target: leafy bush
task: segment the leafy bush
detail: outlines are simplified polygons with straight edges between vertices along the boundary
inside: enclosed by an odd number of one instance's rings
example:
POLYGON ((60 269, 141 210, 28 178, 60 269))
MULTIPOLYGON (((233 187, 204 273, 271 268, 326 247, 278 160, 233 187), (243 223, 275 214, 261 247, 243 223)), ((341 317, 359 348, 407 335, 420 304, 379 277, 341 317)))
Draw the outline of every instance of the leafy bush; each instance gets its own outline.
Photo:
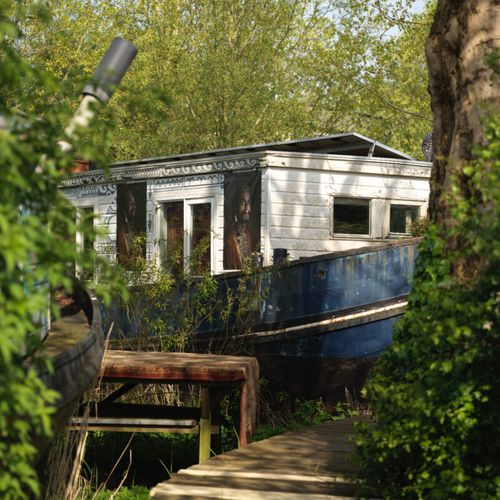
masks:
POLYGON ((247 340, 242 336, 252 328, 258 307, 261 289, 256 283, 255 269, 249 262, 241 275, 229 284, 226 280, 214 278, 209 269, 203 269, 203 256, 209 245, 209 240, 201 240, 188 259, 168 255, 159 266, 154 259, 148 260, 141 256, 131 259, 127 270, 117 264, 114 274, 122 276, 122 280, 128 283, 129 295, 127 300, 116 299, 113 306, 106 313, 108 325, 113 325, 112 336, 112 346, 141 350, 154 350, 168 352, 186 352, 199 351, 229 354, 245 352, 247 340), (216 341, 213 335, 200 335, 201 330, 205 332, 218 332, 216 341))
POLYGON ((30 88, 49 90, 51 83, 47 76, 37 72, 16 54, 15 47, 18 32, 7 17, 9 5, 3 2, 0 6, 0 79, 2 90, 0 94, 0 117, 4 124, 0 128, 0 155, 1 159, 0 206, 0 497, 5 498, 19 498, 27 495, 27 490, 39 493, 37 477, 32 465, 37 453, 33 440, 34 435, 48 435, 50 431, 50 404, 55 401, 56 394, 46 389, 37 376, 36 367, 22 362, 24 356, 32 351, 40 340, 35 319, 43 311, 47 311, 47 287, 38 285, 45 281, 49 284, 67 282, 64 276, 65 266, 71 251, 63 236, 73 223, 67 220, 56 188, 63 169, 68 167, 68 158, 63 157, 56 144, 59 116, 55 111, 45 110, 44 120, 37 120, 18 111, 28 104, 30 88), (53 231, 46 230, 51 224, 53 231))
MULTIPOLYGON (((61 151, 57 143, 70 116, 69 110, 61 107, 57 97, 60 89, 51 77, 20 57, 17 51, 22 34, 14 19, 23 17, 23 5, 5 0, 0 0, 0 243, 0 498, 24 498, 41 492, 33 465, 39 452, 34 444, 39 437, 51 435, 51 406, 58 395, 45 387, 38 377, 39 370, 30 356, 40 344, 40 319, 48 315, 49 293, 61 284, 70 292, 77 253, 74 236, 77 228, 73 210, 58 189, 61 180, 70 172, 73 162, 72 155, 61 151), (33 102, 34 94, 44 95, 35 109, 33 102)), ((44 17, 32 4, 29 16, 44 17)), ((38 362, 47 368, 48 361, 40 358, 38 362)))
POLYGON ((444 234, 435 227, 430 228, 420 248, 408 310, 395 329, 393 347, 383 354, 365 389, 376 416, 374 428, 362 427, 357 438, 362 469, 361 476, 366 482, 365 494, 378 494, 388 498, 500 498, 500 373, 497 366, 500 355, 500 331, 499 324, 500 300, 499 286, 500 276, 500 117, 492 117, 487 130, 488 145, 475 152, 477 160, 464 169, 464 177, 459 181, 468 183, 470 199, 456 198, 450 215, 455 224, 444 234))
POLYGON ((425 235, 430 226, 430 220, 426 217, 420 217, 410 224, 410 232, 411 236, 416 237, 420 237, 425 235))

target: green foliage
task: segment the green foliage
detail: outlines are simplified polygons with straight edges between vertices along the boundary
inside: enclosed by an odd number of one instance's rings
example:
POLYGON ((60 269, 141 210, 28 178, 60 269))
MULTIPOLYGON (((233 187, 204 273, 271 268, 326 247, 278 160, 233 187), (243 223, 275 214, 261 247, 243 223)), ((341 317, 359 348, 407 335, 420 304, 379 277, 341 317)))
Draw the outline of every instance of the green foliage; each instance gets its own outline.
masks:
POLYGON ((87 497, 83 496, 82 500, 86 498, 93 500, 108 500, 112 498, 118 500, 148 500, 150 497, 149 493, 150 489, 145 487, 135 485, 137 486, 126 487, 122 487, 116 492, 108 490, 100 491, 97 493, 93 493, 87 497))
MULTIPOLYGON (((59 183, 70 171, 73 161, 72 155, 62 152, 57 144, 70 114, 57 98, 58 86, 50 76, 20 56, 18 50, 22 43, 22 34, 15 22, 25 14, 20 4, 13 5, 9 0, 0 0, 0 7, 0 239, 0 498, 23 498, 40 492, 38 481, 33 465, 38 452, 33 442, 51 434, 51 422, 52 406, 58 395, 44 386, 38 378, 39 369, 51 369, 48 360, 40 359, 36 362, 29 358, 40 344, 40 326, 49 313, 50 292, 60 285, 71 291, 76 251, 74 235, 78 228, 75 221, 74 212, 58 190, 59 183)), ((34 8, 28 12, 32 18, 42 23, 44 13, 34 8)))
MULTIPOLYGON (((20 16, 25 36, 20 48, 30 60, 54 72, 65 83, 64 97, 72 103, 77 88, 89 77, 99 57, 117 31, 133 41, 139 49, 139 54, 117 95, 106 111, 101 128, 112 133, 112 140, 104 144, 109 156, 119 160, 186 152, 350 131, 357 131, 419 157, 421 140, 432 126, 424 51, 424 41, 429 30, 433 10, 429 7, 423 14, 412 14, 407 7, 412 1, 348 0, 333 2, 322 0, 249 0, 242 2, 223 0, 177 0, 127 1, 47 0, 44 4, 53 21, 49 28, 31 15, 20 16)), ((35 0, 26 0, 33 9, 39 3, 35 0)))
MULTIPOLYGON (((217 299, 214 280, 210 273, 205 273, 201 276, 195 276, 190 269, 198 267, 200 261, 193 257, 191 266, 184 267, 184 261, 179 265, 166 268, 177 256, 170 257, 167 264, 159 266, 155 260, 148 260, 139 255, 130 260, 127 270, 117 264, 115 274, 121 274, 123 281, 127 283, 129 294, 126 301, 117 297, 113 307, 108 312, 108 323, 113 323, 113 337, 118 339, 119 344, 129 345, 135 349, 152 349, 169 352, 186 352, 192 350, 191 337, 201 323, 213 312, 217 299)), ((136 238, 132 245, 141 244, 136 238)))
POLYGON ((499 296, 500 263, 500 118, 493 116, 486 130, 487 145, 476 150, 476 160, 464 169, 461 187, 465 182, 471 195, 468 199, 454 197, 450 217, 455 222, 445 235, 432 226, 421 244, 408 311, 395 328, 393 347, 383 354, 366 388, 367 394, 377 417, 375 428, 363 428, 358 437, 362 476, 366 483, 366 494, 397 498, 500 498, 500 441, 498 437, 500 406, 500 378, 498 367, 500 353, 499 296))
POLYGON ((210 244, 209 239, 202 239, 186 260, 177 253, 164 255, 160 266, 155 259, 148 260, 139 255, 130 260, 128 268, 116 265, 113 275, 118 276, 128 284, 128 296, 125 301, 117 297, 107 316, 108 324, 113 324, 113 337, 116 345, 147 350, 151 349, 168 352, 190 352, 194 350, 228 354, 245 352, 247 340, 243 337, 252 327, 258 307, 261 290, 258 281, 258 275, 249 261, 234 288, 226 287, 224 281, 214 278, 205 264, 205 256, 210 244), (212 326, 220 335, 214 342, 211 338, 203 340, 193 338, 202 325, 206 327, 212 326))
POLYGON ((425 235, 430 226, 430 220, 426 217, 420 217, 411 223, 409 231, 412 237, 420 237, 425 235))
POLYGON ((63 235, 74 224, 66 218, 61 208, 63 204, 57 190, 57 184, 68 165, 68 159, 62 155, 56 144, 60 115, 56 110, 42 109, 44 120, 23 114, 23 104, 28 103, 30 88, 51 92, 53 84, 46 74, 39 72, 18 56, 15 47, 19 34, 16 28, 6 16, 11 6, 8 2, 0 2, 0 115, 6 122, 0 130, 0 155, 1 159, 0 206, 0 497, 5 498, 20 498, 39 491, 37 477, 32 465, 37 453, 32 436, 50 434, 50 404, 55 401, 56 394, 46 389, 38 378, 36 367, 22 362, 23 357, 35 348, 39 341, 38 326, 35 320, 43 312, 48 313, 47 286, 39 286, 45 280, 49 285, 69 282, 64 275, 64 264, 72 252, 63 235), (14 91, 17 96, 16 108, 10 98, 14 91))

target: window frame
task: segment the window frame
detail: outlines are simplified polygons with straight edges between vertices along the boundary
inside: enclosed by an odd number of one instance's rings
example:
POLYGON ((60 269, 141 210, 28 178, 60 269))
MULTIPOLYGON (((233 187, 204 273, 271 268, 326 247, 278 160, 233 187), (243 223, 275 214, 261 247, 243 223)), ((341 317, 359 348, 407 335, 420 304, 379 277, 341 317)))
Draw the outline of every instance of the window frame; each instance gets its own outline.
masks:
POLYGON ((210 204, 210 227, 209 231, 210 235, 210 254, 209 258, 210 268, 210 272, 214 273, 215 268, 214 235, 215 209, 215 201, 213 197, 206 197, 202 198, 184 199, 184 225, 185 229, 184 236, 184 246, 185 262, 188 262, 191 254, 191 250, 193 233, 193 205, 210 204))
POLYGON ((340 194, 332 194, 330 197, 329 216, 330 220, 330 237, 333 238, 362 239, 371 239, 373 227, 372 220, 373 215, 372 212, 373 208, 372 197, 346 195, 340 194), (335 231, 335 199, 341 199, 357 201, 364 201, 368 202, 368 233, 358 234, 360 233, 344 233, 335 231))
POLYGON ((183 253, 182 257, 185 264, 185 231, 186 233, 185 224, 185 200, 181 198, 173 198, 168 200, 161 200, 157 202, 155 206, 157 215, 157 228, 155 244, 157 245, 157 263, 159 268, 163 268, 162 264, 163 254, 167 248, 168 232, 168 226, 165 214, 165 207, 167 204, 182 203, 183 229, 183 238, 182 236, 183 253))
POLYGON ((391 231, 391 208, 394 206, 411 207, 415 207, 419 210, 415 221, 422 217, 423 208, 425 208, 423 203, 419 201, 399 200, 389 200, 389 206, 387 212, 387 218, 386 223, 387 233, 389 238, 398 238, 410 236, 410 232, 399 232, 391 231))
POLYGON ((188 264, 191 253, 192 234, 193 230, 192 211, 193 205, 204 204, 210 204, 210 255, 209 259, 210 265, 210 272, 214 275, 216 266, 216 253, 214 231, 216 220, 216 209, 215 196, 210 196, 206 197, 201 197, 185 198, 175 197, 167 199, 163 198, 155 200, 155 209, 157 216, 156 221, 157 225, 155 245, 157 248, 157 262, 159 266, 161 265, 162 253, 164 248, 162 242, 166 239, 162 237, 166 228, 166 221, 164 215, 164 206, 170 203, 183 202, 183 215, 184 219, 183 224, 184 237, 183 242, 183 257, 185 266, 188 264))

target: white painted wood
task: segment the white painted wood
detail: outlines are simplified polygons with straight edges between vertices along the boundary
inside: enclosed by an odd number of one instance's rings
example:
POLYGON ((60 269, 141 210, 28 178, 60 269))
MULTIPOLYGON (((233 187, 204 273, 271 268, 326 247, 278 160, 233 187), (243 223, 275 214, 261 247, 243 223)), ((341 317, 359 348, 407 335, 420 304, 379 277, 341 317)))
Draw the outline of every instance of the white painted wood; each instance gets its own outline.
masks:
POLYGON ((322 154, 306 153, 276 152, 269 152, 266 156, 266 162, 269 167, 292 168, 306 168, 309 170, 324 170, 329 171, 379 174, 392 176, 423 177, 429 178, 432 166, 430 163, 413 160, 401 160, 389 158, 373 158, 322 154))
MULTIPOLYGON (((374 244, 399 235, 390 235, 390 203, 418 205, 421 217, 427 213, 431 164, 425 162, 383 158, 373 158, 307 153, 294 153, 269 151, 252 154, 230 155, 219 160, 209 159, 172 161, 158 165, 149 163, 142 168, 139 161, 126 166, 119 166, 116 173, 134 172, 134 182, 147 179, 147 257, 158 260, 159 251, 157 243, 161 226, 161 203, 182 200, 186 206, 209 199, 212 207, 212 253, 211 258, 213 273, 223 272, 224 198, 224 169, 249 170, 249 164, 261 169, 261 248, 265 265, 272 264, 273 248, 287 248, 291 259, 374 244), (334 235, 332 223, 333 200, 335 196, 370 199, 370 236, 334 235)), ((106 230, 106 236, 96 241, 96 248, 114 258, 116 251, 116 184, 98 184, 66 188, 65 193, 76 206, 93 206, 98 216, 96 226, 106 230)))
POLYGON ((289 227, 272 227, 272 239, 288 239, 292 238, 305 241, 312 240, 328 240, 331 236, 329 228, 327 225, 323 228, 289 227))
POLYGON ((403 186, 409 189, 428 189, 429 181, 427 177, 409 177, 389 176, 381 174, 368 174, 352 172, 338 172, 332 171, 328 172, 319 170, 299 168, 294 169, 273 169, 273 175, 272 182, 276 189, 281 190, 286 190, 288 186, 292 192, 305 185, 307 186, 306 193, 317 193, 324 192, 330 184, 340 185, 347 184, 362 186, 376 186, 380 187, 403 186))
POLYGON ((319 229, 329 227, 329 219, 328 215, 322 216, 309 217, 300 219, 283 215, 269 214, 269 227, 271 232, 276 228, 315 228, 319 229))
MULTIPOLYGON (((328 217, 329 212, 328 207, 328 197, 325 197, 324 201, 324 205, 315 206, 294 204, 293 202, 280 204, 272 202, 270 208, 270 212, 272 216, 276 215, 281 216, 304 218, 305 217, 328 217)), ((294 220, 293 225, 300 225, 302 221, 294 220)))
POLYGON ((150 237, 152 244, 152 256, 159 262, 159 247, 157 243, 160 238, 161 219, 162 215, 161 204, 174 201, 182 201, 184 205, 185 243, 184 241, 185 259, 189 257, 191 220, 190 208, 194 203, 211 203, 212 224, 211 231, 211 265, 213 272, 221 272, 223 267, 221 247, 224 232, 223 209, 223 174, 212 174, 197 177, 168 179, 168 183, 163 179, 156 180, 149 183, 151 187, 151 205, 155 215, 152 219, 152 227, 150 237))
POLYGON ((94 225, 96 232, 96 239, 94 245, 97 252, 105 256, 110 260, 114 260, 116 256, 116 185, 86 185, 79 188, 72 188, 63 190, 63 193, 76 208, 92 208, 95 214, 94 225))
MULTIPOLYGON (((429 190, 427 167, 424 176, 413 178, 406 176, 387 176, 387 169, 393 166, 375 161, 369 162, 370 172, 360 164, 359 159, 336 161, 316 160, 309 157, 306 170, 303 162, 285 163, 287 168, 268 168, 270 179, 270 197, 272 201, 268 211, 270 247, 275 248, 287 248, 291 259, 372 244, 390 236, 389 231, 390 203, 415 204, 420 206, 421 214, 425 214, 429 190), (334 234, 332 212, 334 196, 370 199, 370 234, 351 236, 334 234), (349 172, 346 168, 347 163, 357 167, 358 172, 349 172), (336 172, 332 167, 340 164, 341 170, 336 172), (327 166, 333 169, 328 171, 327 166)), ((396 165, 399 170, 404 166, 396 165)))
POLYGON ((267 266, 272 264, 272 244, 270 235, 273 230, 271 226, 272 224, 271 209, 274 203, 272 196, 272 177, 273 171, 270 169, 264 169, 262 177, 262 195, 266 200, 265 210, 261 210, 261 223, 263 227, 261 231, 261 235, 263 244, 261 251, 263 255, 263 265, 267 266))

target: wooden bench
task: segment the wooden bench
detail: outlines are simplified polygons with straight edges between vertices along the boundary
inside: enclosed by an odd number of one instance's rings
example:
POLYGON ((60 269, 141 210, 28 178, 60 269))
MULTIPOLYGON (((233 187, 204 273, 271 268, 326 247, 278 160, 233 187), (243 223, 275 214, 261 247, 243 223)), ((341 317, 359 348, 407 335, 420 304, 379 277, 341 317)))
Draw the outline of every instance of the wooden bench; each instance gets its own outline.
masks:
POLYGON ((219 448, 218 444, 211 445, 212 435, 219 435, 220 401, 227 392, 235 388, 241 388, 240 407, 240 445, 244 446, 251 441, 256 424, 256 411, 258 399, 258 364, 255 358, 247 357, 184 353, 166 353, 110 350, 106 351, 101 368, 101 378, 103 383, 122 384, 118 389, 102 401, 91 403, 87 411, 82 407, 77 415, 70 420, 66 428, 74 430, 83 428, 89 430, 133 432, 164 432, 199 433, 199 463, 205 462, 209 458, 211 450, 219 448), (176 407, 157 405, 119 403, 118 399, 139 384, 192 384, 201 386, 199 407, 176 407))
MULTIPOLYGON (((199 407, 182 407, 155 405, 145 405, 121 403, 97 403, 91 405, 89 414, 85 415, 85 408, 81 408, 77 415, 73 417, 67 427, 72 430, 77 430, 84 426, 89 430, 132 432, 160 432, 183 433, 199 433, 201 417, 201 411, 199 407)), ((211 434, 218 433, 219 427, 212 424, 211 434)))

